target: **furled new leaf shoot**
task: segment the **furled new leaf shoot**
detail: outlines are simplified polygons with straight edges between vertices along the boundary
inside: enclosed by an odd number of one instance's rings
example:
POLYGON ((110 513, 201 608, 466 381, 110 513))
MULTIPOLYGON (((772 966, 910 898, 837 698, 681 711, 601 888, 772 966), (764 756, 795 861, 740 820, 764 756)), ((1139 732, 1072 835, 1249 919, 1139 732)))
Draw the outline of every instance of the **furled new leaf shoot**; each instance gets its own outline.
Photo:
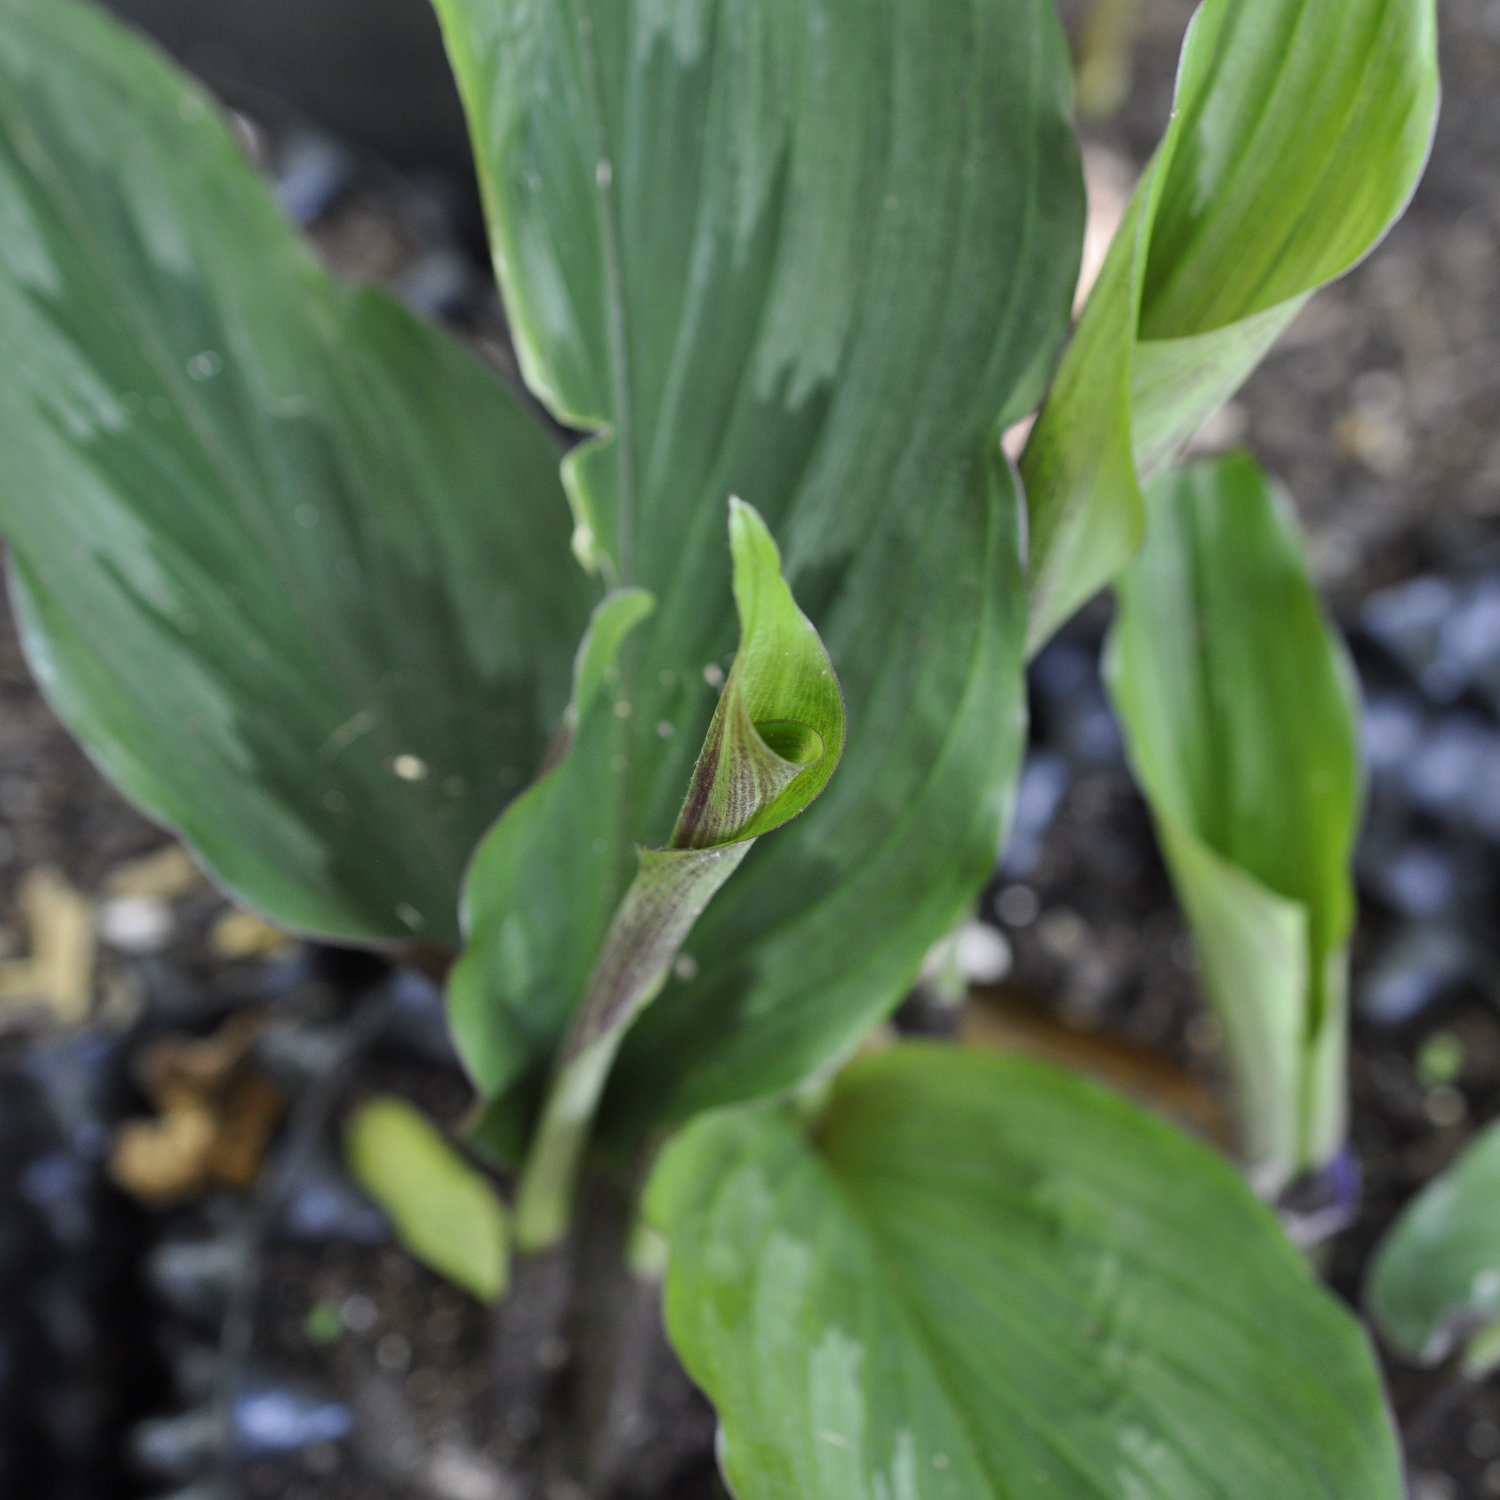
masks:
POLYGON ((1031 521, 1032 597, 1029 645, 1033 651, 1124 565, 1140 542, 1144 518, 1141 486, 1161 471, 1203 421, 1233 394, 1317 288, 1351 268, 1376 244, 1407 203, 1424 166, 1436 119, 1438 84, 1434 0, 1348 0, 1311 6, 1304 0, 1204 0, 1184 41, 1171 122, 1135 193, 1022 457, 1031 521))
POLYGON ((1352 670, 1340 641, 1323 616, 1307 571, 1291 510, 1247 456, 1234 456, 1168 476, 1149 489, 1147 543, 1119 581, 1119 613, 1108 647, 1107 676, 1134 770, 1151 806, 1159 840, 1199 948, 1206 986, 1222 1020, 1237 1088, 1243 1152, 1259 1184, 1273 1191, 1299 1171, 1324 1165, 1343 1142, 1345 1111, 1347 944, 1355 913, 1350 863, 1362 797, 1352 670))
POLYGON ((741 627, 741 644, 713 717, 668 846, 639 850, 639 870, 612 920, 560 1060, 517 1199, 517 1236, 523 1248, 535 1250, 553 1243, 565 1229, 580 1156, 611 1065, 630 1022, 657 994, 682 943, 709 901, 744 859, 755 839, 798 816, 824 788, 842 756, 845 710, 833 668, 815 629, 801 612, 782 576, 776 543, 753 507, 732 498, 729 519, 735 600, 741 627))

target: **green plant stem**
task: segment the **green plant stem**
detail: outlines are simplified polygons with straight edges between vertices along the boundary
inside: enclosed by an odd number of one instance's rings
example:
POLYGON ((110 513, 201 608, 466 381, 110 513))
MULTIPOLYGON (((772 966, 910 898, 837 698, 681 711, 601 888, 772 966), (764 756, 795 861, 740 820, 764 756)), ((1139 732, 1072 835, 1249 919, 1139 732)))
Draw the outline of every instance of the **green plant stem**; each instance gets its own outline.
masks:
POLYGON ((1321 996, 1322 1014, 1304 1052, 1298 1170, 1318 1170, 1329 1164, 1343 1147, 1347 1135, 1348 1115, 1349 1025, 1347 995, 1347 953, 1341 948, 1327 961, 1321 996))
POLYGON ((582 1157, 608 1074, 625 1032, 624 1026, 600 1036, 562 1064, 545 1104, 534 1143, 521 1179, 514 1215, 514 1229, 517 1246, 523 1253, 534 1253, 557 1244, 568 1228, 582 1157))
POLYGON ((740 864, 754 840, 747 840, 721 848, 642 850, 640 870, 615 914, 554 1077, 520 1183, 515 1214, 516 1245, 525 1254, 555 1246, 567 1231, 584 1151, 611 1067, 629 1026, 658 993, 684 940, 710 899, 740 864))

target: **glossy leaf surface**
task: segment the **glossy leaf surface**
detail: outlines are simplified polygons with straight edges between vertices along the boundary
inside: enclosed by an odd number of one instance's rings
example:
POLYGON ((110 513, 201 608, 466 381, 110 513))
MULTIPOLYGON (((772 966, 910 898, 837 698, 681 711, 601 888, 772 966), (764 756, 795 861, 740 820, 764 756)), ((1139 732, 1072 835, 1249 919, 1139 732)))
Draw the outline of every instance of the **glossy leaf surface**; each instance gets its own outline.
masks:
POLYGON ((566 515, 553 442, 477 360, 379 293, 334 284, 283 220, 203 92, 103 14, 70 0, 0 0, 0 509, 29 656, 50 699, 109 775, 149 813, 185 833, 216 875, 245 901, 289 926, 349 939, 456 941, 459 874, 482 832, 535 769, 566 699, 568 665, 593 593, 568 556, 566 515))
POLYGON ((1172 121, 1134 196, 1022 458, 1031 516, 1033 601, 1030 639, 1034 649, 1125 564, 1139 542, 1143 521, 1140 485, 1162 470, 1205 418, 1233 394, 1315 289, 1349 269, 1375 245, 1406 204, 1425 162, 1435 120, 1438 91, 1434 0, 1342 0, 1334 5, 1302 0, 1204 0, 1184 41, 1172 121))
POLYGON ((1404 1210, 1378 1252, 1365 1290, 1365 1305, 1381 1336, 1406 1358, 1426 1365, 1446 1359, 1456 1344, 1492 1327, 1500 1318, 1500 1125, 1493 1125, 1476 1139, 1451 1170, 1427 1186, 1404 1210))
POLYGON ((1080 172, 1066 119, 1067 53, 1046 0, 945 0, 918 8, 893 0, 839 0, 813 13, 802 4, 567 0, 438 0, 474 134, 499 273, 528 380, 559 417, 597 433, 566 465, 582 550, 615 582, 648 588, 660 603, 622 658, 620 774, 590 814, 598 845, 563 878, 570 889, 624 893, 635 845, 666 842, 735 639, 719 526, 728 494, 754 504, 780 545, 789 582, 828 645, 847 697, 851 739, 838 782, 797 825, 757 850, 696 931, 690 956, 700 978, 672 981, 628 1042, 615 1102, 633 1120, 786 1085, 847 1047, 896 998, 928 947, 970 899, 992 861, 1020 706, 1019 667, 1007 657, 1017 587, 1015 489, 993 450, 996 422, 1033 402, 1064 330, 1081 235, 1080 172), (826 934, 848 983, 831 991, 815 945, 826 934), (839 924, 829 909, 832 891, 847 892, 839 924))
POLYGON ((1350 864, 1362 796, 1353 674, 1341 643, 1324 618, 1305 565, 1291 509, 1248 456, 1233 456, 1167 476, 1149 490, 1146 546, 1119 580, 1119 613, 1108 647, 1107 676, 1134 769, 1151 807, 1161 845, 1198 943, 1206 985, 1224 1024, 1237 1082, 1246 1158, 1270 1188, 1301 1168, 1320 1165, 1340 1146, 1344 1126, 1347 942, 1355 913, 1350 864))
POLYGON ((839 1078, 820 1117, 808 1127, 788 1112, 721 1114, 692 1124, 668 1149, 651 1188, 651 1208, 673 1241, 666 1310, 673 1343, 721 1415, 721 1462, 738 1500, 1050 1500, 1202 1500, 1397 1500, 1403 1489, 1370 1349, 1355 1321, 1316 1283, 1273 1219, 1220 1158, 1096 1085, 1019 1058, 910 1045, 861 1062, 839 1078))
POLYGON ((493 1185, 459 1155, 424 1115, 400 1098, 385 1095, 362 1104, 347 1126, 347 1151, 352 1175, 389 1215, 405 1248, 418 1260, 480 1300, 491 1303, 503 1295, 508 1277, 508 1245, 505 1213, 493 1185))

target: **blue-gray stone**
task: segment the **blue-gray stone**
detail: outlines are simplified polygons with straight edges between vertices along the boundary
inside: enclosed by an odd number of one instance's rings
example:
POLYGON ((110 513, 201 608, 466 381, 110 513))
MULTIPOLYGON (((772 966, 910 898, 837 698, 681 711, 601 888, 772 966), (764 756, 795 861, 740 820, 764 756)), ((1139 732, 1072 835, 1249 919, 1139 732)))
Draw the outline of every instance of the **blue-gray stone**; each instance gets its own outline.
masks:
POLYGON ((343 1404, 291 1386, 257 1384, 244 1386, 232 1405, 236 1452, 242 1457, 281 1452, 292 1452, 316 1444, 342 1441, 352 1433, 354 1425, 353 1413, 343 1404))
POLYGON ((1414 1018, 1470 977, 1476 957, 1473 945, 1463 934, 1445 926, 1403 927, 1382 947, 1358 987, 1358 1005, 1364 1015, 1378 1024, 1396 1026, 1414 1018))

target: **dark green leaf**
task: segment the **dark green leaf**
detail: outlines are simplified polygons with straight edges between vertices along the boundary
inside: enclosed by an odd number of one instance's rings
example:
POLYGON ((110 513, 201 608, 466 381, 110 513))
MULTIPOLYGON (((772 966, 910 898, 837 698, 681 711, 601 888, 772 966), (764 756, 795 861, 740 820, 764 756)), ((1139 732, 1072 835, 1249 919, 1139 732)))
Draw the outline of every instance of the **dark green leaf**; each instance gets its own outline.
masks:
POLYGON ((352 1175, 389 1215, 403 1244, 419 1261, 484 1302, 494 1302, 504 1293, 508 1276, 506 1215, 495 1190, 483 1175, 468 1164, 421 1113, 397 1096, 382 1096, 364 1103, 347 1124, 347 1149, 352 1175))
MULTIPOLYGON (((1382 1337, 1407 1359, 1433 1365, 1447 1358, 1457 1342, 1491 1331, 1500 1319, 1500 1124, 1492 1125, 1467 1149, 1454 1168, 1430 1184, 1405 1209, 1378 1252, 1365 1291, 1365 1306, 1382 1337)), ((1470 1347, 1469 1362, 1479 1368, 1494 1361, 1496 1350, 1470 1347)))
POLYGON ((901 1047, 850 1068, 810 1127, 785 1112, 722 1114, 692 1124, 667 1150, 651 1189, 651 1208, 672 1239, 666 1310, 673 1343, 720 1412, 722 1464, 738 1500, 1204 1500, 1399 1500, 1400 1468, 1369 1348, 1356 1323, 1316 1283, 1273 1219, 1222 1161, 1165 1124, 1091 1084, 1023 1059, 932 1047, 901 1047))
POLYGON ((1159 472, 1209 414, 1232 395, 1315 289, 1349 269, 1375 245, 1406 204, 1424 165, 1435 119, 1438 90, 1433 0, 1344 0, 1313 5, 1304 0, 1204 0, 1184 42, 1172 120, 1131 204, 1022 459, 1032 523, 1032 643, 1035 647, 1123 566, 1139 541, 1143 519, 1140 484, 1159 472))
POLYGON ((1048 0, 837 0, 815 12, 792 0, 749 6, 722 0, 437 1, 475 136, 500 276, 528 380, 558 416, 598 432, 566 467, 582 551, 615 580, 651 589, 661 606, 624 655, 620 701, 628 712, 614 787, 597 792, 589 860, 555 876, 562 888, 621 895, 632 874, 632 845, 665 842, 714 702, 735 634, 718 528, 729 493, 753 503, 781 544, 788 580, 828 645, 847 695, 851 741, 838 782, 795 827, 757 851, 700 924, 690 955, 701 979, 673 981, 630 1041, 618 1103, 639 1116, 782 1086, 846 1048, 894 998, 991 868, 1019 712, 1020 674, 1009 654, 1016 597, 1014 489, 994 454, 995 427, 1033 402, 1063 333, 1081 236, 1080 172, 1066 119, 1067 56, 1048 0))
MULTIPOLYGON (((894 537, 866 554, 829 617, 827 644, 849 702, 863 704, 862 729, 874 747, 910 743, 909 756, 859 754, 852 738, 838 777, 795 825, 751 852, 729 888, 698 921, 684 961, 627 1038, 609 1101, 617 1129, 631 1132, 714 1103, 784 1088, 853 1047, 898 997, 935 937, 950 929, 990 872, 1024 737, 1021 658, 1025 613, 1015 484, 996 452, 946 488, 913 542, 894 537), (794 843, 805 828, 823 829, 810 841, 813 858, 794 843)), ((538 1071, 562 1037, 609 921, 605 882, 585 881, 572 857, 596 824, 588 789, 605 785, 624 732, 618 687, 579 741, 551 822, 537 821, 529 873, 502 896, 502 884, 481 867, 502 847, 494 837, 481 850, 469 888, 487 892, 482 912, 471 902, 473 937, 450 986, 455 1016, 473 1015, 475 1077, 489 1094, 530 1072, 531 1084, 514 1102, 525 1113, 538 1103, 538 1071)), ((516 1161, 526 1128, 508 1113, 490 1121, 505 1160, 516 1161)), ((620 849, 613 890, 624 891, 635 855, 629 844, 620 849)))
POLYGON ((1063 329, 1082 232, 1079 166, 1066 121, 1067 59, 1057 22, 1045 0, 837 0, 813 12, 797 0, 747 6, 726 0, 436 0, 471 123, 502 285, 527 380, 560 418, 602 435, 570 462, 570 487, 586 537, 580 545, 624 581, 652 589, 670 617, 678 595, 696 601, 701 669, 722 625, 685 560, 717 546, 717 506, 736 492, 765 515, 797 569, 842 561, 869 527, 906 505, 1003 415, 1018 416, 1036 396, 1063 329))
POLYGON ((1149 523, 1144 549, 1120 578, 1118 618, 1108 646, 1107 675, 1134 769, 1150 803, 1162 847, 1200 948, 1205 980, 1225 1026, 1239 1090, 1244 1146, 1250 1164, 1267 1188, 1277 1187, 1299 1168, 1322 1164, 1343 1141, 1345 1100, 1347 943, 1354 915, 1350 862, 1360 809, 1361 783, 1353 676, 1341 643, 1324 618, 1307 572, 1291 509, 1248 456, 1234 456, 1165 477, 1147 493, 1149 523))
POLYGON ((552 443, 477 360, 379 294, 332 283, 284 222, 203 93, 103 14, 70 0, 0 0, 0 527, 9 541, 27 650, 48 696, 111 777, 149 813, 182 831, 229 888, 284 924, 349 939, 455 941, 459 875, 480 834, 534 770, 566 698, 568 660, 586 621, 588 589, 567 555, 567 522, 552 443))

